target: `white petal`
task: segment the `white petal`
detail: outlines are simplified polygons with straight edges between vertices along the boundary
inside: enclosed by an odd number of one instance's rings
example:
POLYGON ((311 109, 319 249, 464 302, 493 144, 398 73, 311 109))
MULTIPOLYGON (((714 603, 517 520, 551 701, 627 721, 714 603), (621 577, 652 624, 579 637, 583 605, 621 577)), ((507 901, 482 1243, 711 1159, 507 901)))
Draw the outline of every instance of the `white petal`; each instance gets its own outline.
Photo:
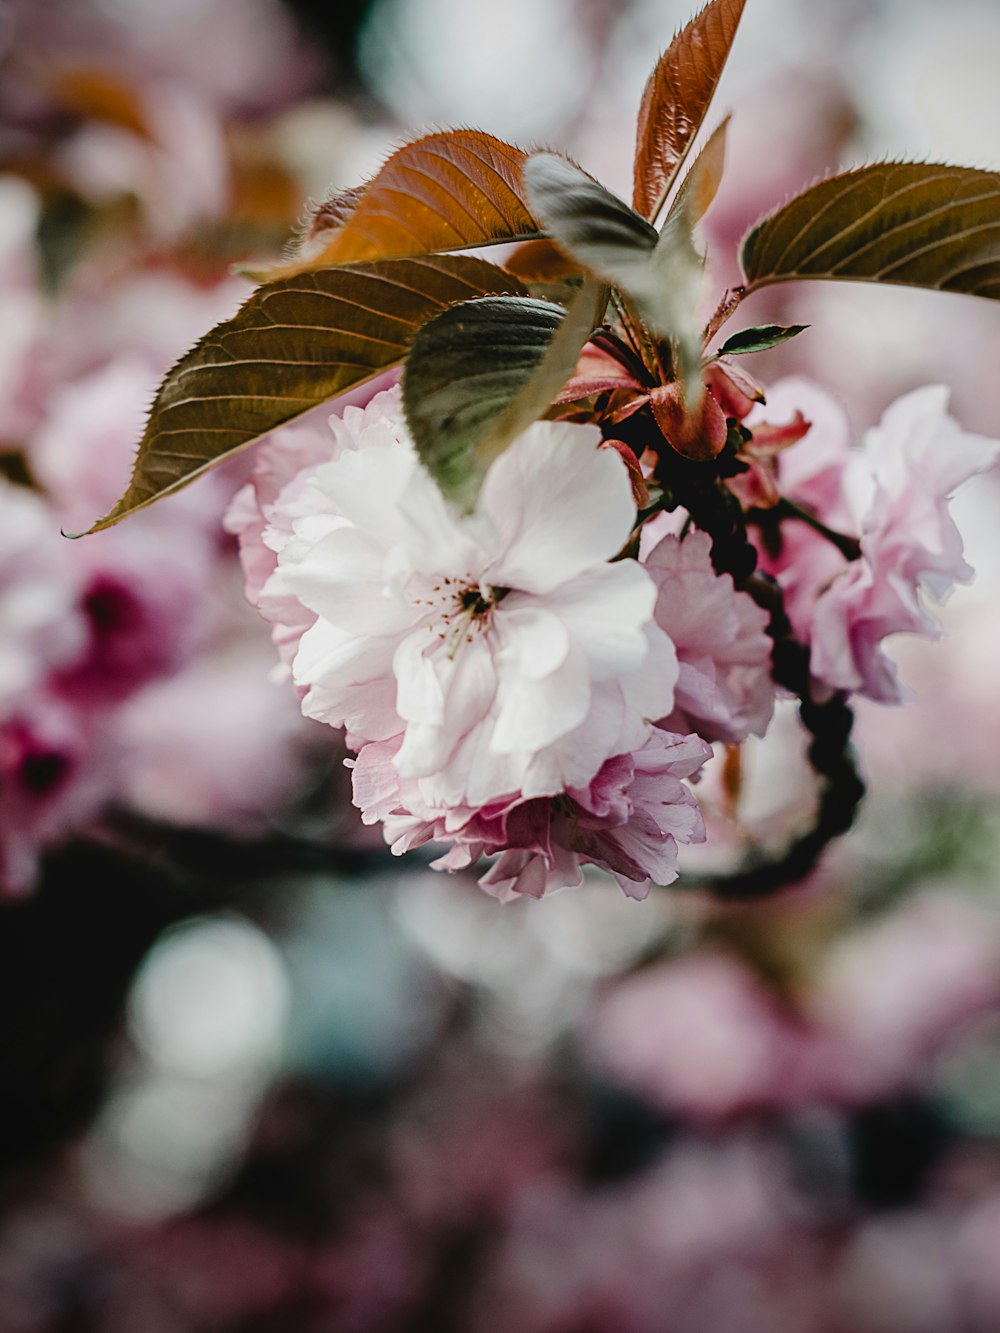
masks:
POLYGON ((560 618, 535 598, 519 597, 515 594, 504 601, 495 611, 495 637, 497 641, 497 665, 502 675, 539 680, 558 670, 566 660, 570 649, 570 636, 560 618))
POLYGON ((590 699, 590 687, 586 659, 582 653, 571 645, 558 668, 539 674, 540 662, 549 667, 555 658, 557 643, 566 641, 565 631, 556 619, 540 611, 507 618, 514 624, 501 626, 501 616, 497 613, 495 630, 503 645, 502 653, 498 654, 499 708, 490 748, 500 754, 522 751, 529 755, 548 745, 580 724, 586 715, 590 699), (533 661, 529 651, 535 643, 546 656, 533 661))
MULTIPOLYGON (((434 654, 441 645, 427 625, 404 637, 394 653, 392 667, 397 683, 397 710, 405 721, 436 725, 440 724, 444 718, 445 695, 434 654)), ((446 659, 441 665, 447 670, 448 664, 446 659)))
POLYGON ((336 511, 358 528, 377 538, 386 546, 399 540, 402 528, 398 512, 399 503, 411 485, 419 466, 415 453, 408 447, 388 445, 345 452, 342 456, 318 469, 312 484, 320 489, 336 511))
POLYGON ((592 679, 601 680, 635 670, 642 664, 649 650, 644 628, 651 618, 656 601, 657 591, 653 581, 635 561, 625 560, 587 570, 545 597, 534 599, 536 605, 546 607, 559 617, 572 639, 586 654, 592 679))
POLYGON ((280 559, 280 568, 284 586, 296 595, 304 605, 337 627, 357 634, 378 635, 403 633, 422 613, 401 599, 387 595, 382 570, 384 552, 378 543, 367 534, 350 527, 342 527, 330 533, 294 558, 289 554, 280 559))
POLYGON ((569 423, 537 422, 519 437, 492 465, 481 489, 479 508, 493 521, 504 549, 490 573, 494 583, 534 592, 547 592, 616 554, 627 540, 636 517, 631 485, 624 463, 613 449, 600 449, 597 427, 569 423))
POLYGON ((491 523, 481 517, 466 518, 458 514, 445 500, 439 488, 422 465, 413 472, 407 490, 398 503, 402 545, 413 568, 428 573, 447 571, 458 577, 467 575, 477 581, 485 564, 498 548, 498 539, 491 523))
POLYGON ((403 777, 430 778, 444 767, 467 734, 479 726, 495 699, 496 679, 492 653, 482 637, 475 637, 471 643, 463 643, 451 656, 441 643, 430 654, 420 651, 419 643, 401 645, 394 661, 398 684, 397 705, 400 714, 408 718, 404 740, 396 759, 396 767, 403 777), (416 675, 413 681, 407 680, 406 673, 412 669, 416 675))
POLYGON ((392 655, 396 645, 393 639, 355 637, 320 620, 303 634, 293 665, 293 677, 297 685, 306 690, 302 705, 305 715, 335 726, 346 726, 358 740, 384 740, 399 733, 400 721, 395 710, 395 684, 391 669, 392 655))

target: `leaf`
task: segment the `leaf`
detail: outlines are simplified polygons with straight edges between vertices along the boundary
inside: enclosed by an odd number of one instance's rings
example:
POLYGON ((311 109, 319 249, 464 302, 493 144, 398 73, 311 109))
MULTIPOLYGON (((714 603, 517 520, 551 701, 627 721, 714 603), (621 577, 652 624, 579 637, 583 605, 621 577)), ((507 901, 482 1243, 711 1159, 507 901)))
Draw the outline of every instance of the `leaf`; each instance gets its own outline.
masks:
POLYGON ((691 226, 700 221, 708 211, 716 196, 724 174, 727 136, 730 117, 727 116, 711 135, 684 180, 672 204, 668 217, 686 206, 691 226))
POLYGON ((703 369, 703 383, 715 398, 726 417, 742 421, 756 404, 766 404, 766 396, 763 389, 739 364, 728 357, 718 357, 709 361, 703 369))
POLYGON ((723 356, 747 355, 771 349, 797 336, 811 326, 805 325, 782 326, 776 325, 765 325, 745 329, 730 337, 714 355, 713 360, 723 356))
POLYGON ((523 172, 528 200, 533 212, 561 249, 628 292, 647 281, 648 261, 659 240, 659 232, 623 201, 573 163, 554 153, 537 153, 525 162, 523 172))
POLYGON ((457 304, 424 326, 418 334, 406 363, 403 379, 404 407, 418 453, 445 494, 466 510, 473 506, 482 472, 476 467, 475 452, 498 412, 502 412, 536 371, 566 315, 561 306, 533 299, 489 298, 457 304))
POLYGON ((561 404, 570 403, 600 394, 628 390, 640 395, 644 387, 635 374, 621 362, 591 342, 582 352, 577 361, 573 376, 558 395, 556 401, 561 404))
POLYGON ((503 267, 527 286, 534 284, 553 284, 581 276, 581 269, 578 263, 566 255, 547 237, 523 242, 504 261, 503 267))
POLYGON ((516 280, 495 266, 470 257, 441 257, 380 262, 305 274, 258 289, 234 317, 213 329, 169 372, 155 400, 125 496, 88 531, 98 531, 177 489, 261 436, 401 360, 419 327, 453 304, 488 293, 523 292, 516 280))
POLYGON ((712 0, 675 37, 656 65, 644 90, 638 118, 634 171, 633 206, 646 217, 656 220, 678 171, 703 122, 724 67, 744 8, 745 0, 712 0))
POLYGON ((569 161, 554 154, 540 153, 528 159, 523 172, 532 210, 561 247, 624 292, 652 332, 670 340, 676 345, 679 377, 697 395, 699 391, 702 340, 698 309, 703 289, 704 261, 694 242, 690 212, 696 200, 692 194, 669 217, 660 233, 625 203, 569 161))
POLYGON ((749 292, 780 281, 828 279, 878 282, 968 293, 1000 300, 1000 174, 979 169, 927 164, 877 163, 817 183, 756 225, 743 243, 742 261, 749 292))
POLYGON ((477 460, 485 469, 512 440, 550 408, 576 369, 580 355, 595 329, 600 325, 609 299, 608 288, 596 279, 588 278, 563 312, 563 318, 536 368, 490 427, 476 449, 477 460))
POLYGON ((725 446, 728 436, 728 428, 725 416, 711 395, 706 393, 693 405, 686 403, 678 384, 656 386, 649 395, 655 420, 666 440, 680 455, 694 461, 705 462, 716 458, 725 446))
POLYGON ((675 349, 676 372, 684 390, 685 400, 690 409, 696 406, 703 388, 701 373, 703 332, 699 309, 705 288, 705 260, 695 244, 690 209, 697 203, 693 197, 669 215, 661 232, 652 262, 660 282, 656 296, 654 327, 670 337, 675 349))
POLYGON ((540 231, 527 208, 520 169, 527 155, 521 150, 487 134, 470 130, 455 130, 431 134, 397 149, 369 184, 356 192, 349 210, 339 208, 344 192, 329 201, 343 220, 319 251, 255 276, 269 281, 324 267, 389 258, 411 257, 534 237, 540 231))
POLYGON ((520 243, 503 262, 503 268, 519 279, 534 298, 567 306, 571 302, 588 271, 576 260, 566 255, 547 237, 520 243))
POLYGON ((299 256, 304 259, 329 244, 334 235, 346 225, 364 194, 365 186, 357 186, 344 189, 330 195, 313 211, 302 231, 299 241, 299 256))
POLYGON ((578 354, 603 314, 608 292, 591 278, 579 292, 567 311, 552 303, 526 298, 487 298, 465 302, 448 310, 420 330, 406 364, 403 380, 404 404, 417 450, 445 494, 464 510, 472 510, 484 472, 510 441, 534 422, 550 405, 575 368, 578 354))

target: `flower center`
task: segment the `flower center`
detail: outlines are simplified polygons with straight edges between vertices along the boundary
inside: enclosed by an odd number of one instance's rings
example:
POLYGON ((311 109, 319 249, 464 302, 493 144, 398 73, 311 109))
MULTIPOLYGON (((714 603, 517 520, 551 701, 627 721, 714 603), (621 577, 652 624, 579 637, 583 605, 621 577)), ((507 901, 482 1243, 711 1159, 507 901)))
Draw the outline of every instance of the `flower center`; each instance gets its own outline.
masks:
POLYGON ((463 610, 467 612, 473 620, 485 618, 492 609, 494 603, 492 599, 493 589, 486 589, 485 595, 482 586, 466 588, 458 596, 458 600, 463 610))
POLYGON ((475 580, 471 574, 463 577, 445 577, 431 589, 429 595, 414 599, 414 604, 424 606, 429 613, 425 626, 438 639, 446 644, 449 657, 453 657, 463 642, 472 642, 473 636, 488 629, 496 605, 510 591, 506 587, 497 587, 475 580))

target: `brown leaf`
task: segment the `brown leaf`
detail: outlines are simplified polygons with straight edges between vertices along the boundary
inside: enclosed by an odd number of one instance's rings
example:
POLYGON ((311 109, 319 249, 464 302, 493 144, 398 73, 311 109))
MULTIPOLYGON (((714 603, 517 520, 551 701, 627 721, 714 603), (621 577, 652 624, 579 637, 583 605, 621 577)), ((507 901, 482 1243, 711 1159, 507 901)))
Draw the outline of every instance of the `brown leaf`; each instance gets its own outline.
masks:
POLYGON ((704 217, 714 200, 722 181, 725 165, 727 132, 730 120, 728 115, 713 132, 685 178, 671 206, 669 217, 687 206, 690 225, 694 225, 704 217))
POLYGON ((649 394, 636 394, 634 390, 622 389, 612 391, 603 399, 604 404, 600 416, 602 421, 617 424, 629 418, 649 402, 649 394))
POLYGON ((756 403, 764 403, 766 399, 762 387, 739 366, 724 357, 706 365, 703 373, 704 381, 727 417, 741 420, 746 417, 756 403))
POLYGON ((742 261, 749 292, 780 281, 826 279, 876 282, 962 292, 1000 300, 1000 173, 945 165, 880 163, 844 173, 814 185, 758 224, 743 242, 742 261))
POLYGON ((258 289, 234 317, 211 330, 168 374, 154 403, 125 496, 90 531, 98 531, 177 489, 266 433, 402 360, 418 328, 453 304, 488 294, 522 294, 520 283, 499 268, 472 257, 436 257, 378 262, 305 274, 258 289))
POLYGON ((534 237, 539 230, 527 206, 520 169, 527 156, 523 151, 485 133, 468 129, 435 133, 409 143, 393 154, 369 184, 361 189, 349 212, 336 206, 346 198, 342 192, 334 202, 336 212, 347 212, 342 222, 318 252, 254 276, 270 281, 325 267, 390 258, 411 257, 534 237))
POLYGON ((601 443, 600 447, 614 450, 624 462, 629 474, 633 498, 637 510, 642 510, 648 505, 650 500, 648 485, 639 465, 639 461, 631 447, 624 442, 613 438, 608 438, 601 443))
POLYGON ((761 459, 777 457, 783 451, 803 439, 812 426, 800 410, 796 410, 791 420, 787 423, 779 424, 758 423, 753 427, 751 443, 745 447, 745 452, 750 456, 761 459))
POLYGON ((676 37, 656 65, 645 88, 638 117, 632 206, 652 221, 659 214, 677 172, 701 126, 729 54, 746 0, 711 0, 676 37))
POLYGON ((365 191, 365 186, 347 187, 327 197, 311 214, 301 236, 300 249, 303 258, 329 244, 335 234, 344 227, 354 212, 365 191))
POLYGON ((548 237, 523 242, 508 257, 503 266, 527 286, 539 283, 555 283, 581 276, 584 271, 580 264, 565 254, 548 237))

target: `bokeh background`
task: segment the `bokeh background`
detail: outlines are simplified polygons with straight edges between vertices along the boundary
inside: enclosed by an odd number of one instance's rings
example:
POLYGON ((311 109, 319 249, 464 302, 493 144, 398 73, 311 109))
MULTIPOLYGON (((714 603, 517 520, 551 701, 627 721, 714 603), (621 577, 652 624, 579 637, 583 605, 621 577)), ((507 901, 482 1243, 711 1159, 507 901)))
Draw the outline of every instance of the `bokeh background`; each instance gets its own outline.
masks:
MULTIPOLYGON (((627 193, 638 95, 655 57, 690 10, 677 0, 171 0, 8 0, 0 5, 0 1135, 0 1333, 996 1333, 1000 1312, 1000 503, 996 476, 981 479, 958 503, 977 582, 948 604, 945 640, 896 648, 917 699, 903 710, 859 709, 858 743, 872 790, 861 821, 808 882, 763 905, 723 905, 699 890, 696 857, 683 884, 636 905, 596 873, 579 892, 504 907, 418 859, 396 862, 353 814, 337 736, 300 718, 291 692, 272 681, 269 634, 242 599, 238 559, 220 518, 250 465, 242 458, 111 532, 73 544, 58 535, 90 523, 122 490, 146 406, 167 366, 250 291, 232 265, 278 254, 309 200, 364 179, 401 140, 424 128, 472 124, 518 142, 565 147, 612 187, 627 193)), ((734 109, 727 179, 705 233, 720 287, 736 280, 736 243, 754 218, 827 169, 885 155, 1000 167, 1000 8, 983 0, 750 0, 716 109, 734 109)), ((1000 438, 1000 306, 952 296, 807 285, 754 298, 745 320, 804 321, 810 332, 754 365, 764 380, 805 373, 841 395, 859 434, 900 391, 944 380, 964 426, 1000 438)), ((809 812, 809 781, 791 713, 744 756, 744 788, 704 783, 714 867, 737 860, 749 838, 778 842, 809 812)))

